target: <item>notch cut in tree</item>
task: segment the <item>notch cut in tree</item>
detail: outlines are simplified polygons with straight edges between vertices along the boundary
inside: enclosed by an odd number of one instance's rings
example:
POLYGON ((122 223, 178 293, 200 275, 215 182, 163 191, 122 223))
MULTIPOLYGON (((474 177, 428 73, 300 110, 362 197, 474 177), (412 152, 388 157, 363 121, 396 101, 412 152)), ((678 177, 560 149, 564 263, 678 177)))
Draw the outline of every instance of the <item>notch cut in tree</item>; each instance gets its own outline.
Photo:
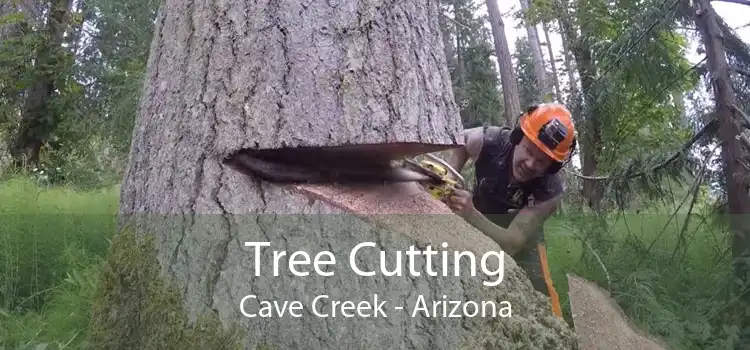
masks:
MULTIPOLYGON (((528 279, 510 258, 482 261, 490 270, 503 266, 503 282, 494 288, 483 285, 483 278, 472 274, 472 262, 460 262, 460 277, 429 276, 423 260, 417 259, 418 276, 361 276, 348 269, 350 251, 361 242, 376 242, 376 246, 363 249, 354 261, 361 268, 378 271, 380 250, 389 258, 382 262, 392 271, 396 252, 448 243, 449 250, 474 252, 476 256, 501 249, 411 182, 384 186, 278 185, 234 171, 223 161, 231 155, 269 153, 279 156, 301 147, 317 149, 311 158, 331 149, 388 158, 455 147, 459 144, 460 120, 453 98, 440 35, 437 1, 302 2, 289 0, 269 2, 229 2, 167 1, 159 11, 149 60, 147 77, 121 193, 121 233, 116 237, 93 311, 92 345, 96 348, 158 349, 188 346, 197 339, 206 339, 200 348, 253 348, 264 343, 277 348, 473 348, 491 346, 508 349, 518 342, 534 348, 573 349, 576 340, 564 322, 554 317, 547 299, 533 289, 528 279), (420 294, 431 310, 432 301, 459 300, 510 302, 515 313, 509 318, 456 318, 410 315, 420 294), (371 301, 375 293, 388 304, 388 318, 320 318, 311 313, 315 296, 326 295, 332 300, 371 301), (321 276, 310 266, 297 267, 312 274, 296 277, 285 265, 290 255, 275 263, 274 250, 333 253, 336 264, 323 269, 335 275, 321 276), (301 301, 305 306, 302 317, 245 317, 240 306, 246 295, 258 296, 245 304, 248 312, 257 312, 258 301, 301 301), (270 242, 258 258, 244 242, 270 242), (198 336, 197 321, 211 325, 212 338, 198 336), (277 277, 271 269, 277 264, 282 267, 277 277), (394 305, 404 305, 404 311, 393 310, 394 305)), ((452 276, 456 265, 444 265, 452 276)))

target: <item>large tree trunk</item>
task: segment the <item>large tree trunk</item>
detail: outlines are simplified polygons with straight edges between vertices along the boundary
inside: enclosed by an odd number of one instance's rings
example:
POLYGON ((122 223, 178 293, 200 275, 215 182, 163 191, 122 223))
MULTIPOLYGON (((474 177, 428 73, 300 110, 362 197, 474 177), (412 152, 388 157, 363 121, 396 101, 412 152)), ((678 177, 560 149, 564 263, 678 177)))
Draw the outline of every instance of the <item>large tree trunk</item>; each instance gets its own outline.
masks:
POLYGON ((505 115, 508 125, 513 127, 516 119, 521 115, 520 98, 518 89, 516 76, 514 72, 509 49, 504 29, 504 23, 496 0, 487 0, 486 3, 493 36, 496 55, 498 62, 504 99, 505 115))
POLYGON ((358 187, 271 184, 236 172, 222 164, 225 156, 245 148, 276 149, 297 146, 371 145, 369 152, 381 151, 380 157, 396 157, 456 146, 461 127, 442 48, 436 1, 395 0, 345 3, 282 1, 276 3, 168 1, 158 17, 143 97, 133 137, 130 161, 121 189, 122 232, 116 237, 105 269, 92 320, 93 348, 153 349, 172 348, 255 348, 264 344, 277 348, 446 348, 511 347, 519 343, 531 348, 572 349, 576 342, 566 324, 552 315, 547 299, 532 290, 530 282, 510 258, 486 260, 491 267, 504 263, 504 282, 492 288, 481 283, 493 277, 472 277, 465 257, 461 262, 460 277, 433 277, 426 274, 441 263, 425 266, 423 258, 415 259, 417 276, 409 276, 408 255, 403 258, 403 276, 357 276, 350 266, 349 254, 359 242, 377 242, 359 252, 356 267, 379 271, 378 251, 383 250, 385 267, 392 270, 396 252, 446 242, 449 250, 483 253, 500 249, 419 189, 416 184, 358 187), (410 317, 421 294, 430 308, 433 300, 493 301, 515 313, 506 318, 488 318, 410 317), (330 313, 332 301, 385 301, 386 317, 341 317, 353 310, 336 308, 337 317, 321 318, 310 313, 318 295, 330 296, 321 306, 330 313), (320 262, 317 252, 330 251, 335 260, 317 272, 310 266, 292 266, 311 275, 294 277, 287 264, 289 259, 306 260, 291 253, 300 250, 310 254, 309 262, 320 262), (250 317, 242 312, 256 312, 261 301, 301 301, 302 308, 288 309, 285 317, 250 317), (273 250, 287 250, 275 277, 273 250), (247 242, 269 242, 258 258, 247 242))

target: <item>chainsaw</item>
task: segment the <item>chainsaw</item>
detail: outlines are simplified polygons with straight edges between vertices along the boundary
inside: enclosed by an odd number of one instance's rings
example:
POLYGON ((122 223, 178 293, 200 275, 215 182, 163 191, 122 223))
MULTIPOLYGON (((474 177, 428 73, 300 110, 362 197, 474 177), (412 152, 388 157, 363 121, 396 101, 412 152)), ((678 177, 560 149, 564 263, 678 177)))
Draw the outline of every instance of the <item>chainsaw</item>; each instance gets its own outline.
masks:
POLYGON ((436 199, 444 201, 457 189, 464 189, 466 186, 463 176, 445 161, 434 155, 430 154, 425 154, 430 159, 418 162, 414 159, 404 159, 404 165, 413 171, 427 175, 431 179, 420 182, 427 191, 436 199))
POLYGON ((426 159, 419 161, 412 157, 398 160, 391 160, 373 156, 367 156, 362 152, 344 152, 330 148, 305 147, 269 150, 242 150, 225 159, 224 163, 243 174, 270 182, 277 183, 340 184, 344 185, 359 184, 369 184, 401 182, 418 182, 433 198, 444 201, 457 189, 463 189, 466 185, 462 175, 442 159, 432 154, 425 154, 426 159))

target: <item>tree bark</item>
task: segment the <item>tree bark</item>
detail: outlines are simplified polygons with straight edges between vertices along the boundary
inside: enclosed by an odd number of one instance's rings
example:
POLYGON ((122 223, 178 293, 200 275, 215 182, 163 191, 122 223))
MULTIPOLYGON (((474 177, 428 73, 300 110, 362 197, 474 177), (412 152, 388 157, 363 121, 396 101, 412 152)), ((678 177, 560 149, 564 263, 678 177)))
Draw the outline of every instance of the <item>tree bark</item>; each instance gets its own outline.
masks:
POLYGON ((504 99, 505 115, 508 125, 510 126, 514 125, 516 120, 521 115, 520 99, 516 76, 513 69, 510 53, 504 29, 504 23, 496 0, 487 0, 486 2, 493 35, 496 55, 498 62, 504 99))
POLYGON ((708 0, 698 0, 696 23, 699 30, 706 53, 716 107, 716 116, 719 127, 718 131, 722 146, 722 158, 724 165, 729 220, 732 233, 732 253, 736 296, 741 304, 734 307, 737 324, 743 336, 736 348, 747 348, 750 339, 747 335, 750 327, 747 311, 750 306, 750 296, 746 295, 750 284, 750 267, 747 261, 750 256, 750 221, 746 217, 750 212, 750 196, 744 180, 749 174, 741 163, 746 154, 737 136, 741 134, 740 124, 742 120, 736 109, 736 98, 731 83, 729 69, 721 32, 715 11, 708 0))
POLYGON ((473 348, 489 346, 507 348, 518 342, 533 347, 574 348, 575 339, 563 321, 553 317, 547 299, 532 290, 530 282, 509 257, 493 263, 505 263, 504 282, 496 287, 482 286, 482 278, 471 275, 467 261, 461 262, 461 277, 454 277, 449 263, 449 277, 432 277, 422 258, 416 258, 418 276, 409 276, 408 257, 403 258, 405 276, 359 276, 350 267, 349 254, 357 243, 376 242, 375 247, 365 247, 354 261, 359 268, 378 271, 380 249, 388 270, 394 269, 396 252, 446 242, 449 250, 496 251, 500 248, 427 195, 415 183, 354 187, 271 184, 233 171, 223 164, 224 156, 245 148, 277 149, 304 146, 373 145, 382 149, 405 148, 400 154, 431 151, 456 146, 461 127, 442 48, 436 1, 388 1, 360 2, 222 2, 168 1, 158 16, 142 101, 134 132, 129 164, 121 187, 121 242, 134 235, 139 243, 115 243, 111 251, 93 313, 92 342, 95 348, 152 349, 194 347, 197 340, 203 348, 254 348, 265 344, 277 348, 473 348), (447 317, 411 316, 419 294, 430 304, 434 300, 509 300, 518 311, 509 318, 465 318, 458 323, 447 317), (331 301, 385 301, 387 318, 342 317, 340 307, 336 317, 320 318, 311 313, 315 296, 329 295, 323 306, 330 313, 331 301), (311 271, 307 277, 294 276, 287 265, 291 254, 299 249, 313 256, 322 251, 331 251, 336 264, 322 267, 335 275, 325 277, 308 266, 293 266, 300 271, 311 271), (244 299, 246 312, 258 312, 258 301, 302 302, 301 317, 249 317, 240 311, 244 299), (288 250, 275 277, 273 250, 288 250), (261 250, 260 259, 244 242, 271 242, 261 250), (209 333, 196 324, 207 319, 214 321, 209 333))

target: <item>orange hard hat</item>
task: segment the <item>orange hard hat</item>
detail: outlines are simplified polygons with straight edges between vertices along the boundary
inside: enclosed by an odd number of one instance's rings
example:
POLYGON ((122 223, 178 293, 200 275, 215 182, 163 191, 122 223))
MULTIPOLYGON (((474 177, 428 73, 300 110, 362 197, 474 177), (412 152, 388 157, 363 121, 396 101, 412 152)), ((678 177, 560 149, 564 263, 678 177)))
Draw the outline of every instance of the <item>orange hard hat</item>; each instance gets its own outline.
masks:
POLYGON ((540 104, 531 108, 521 117, 520 124, 521 129, 527 138, 529 138, 533 143, 554 160, 558 162, 563 162, 568 157, 574 146, 575 140, 575 127, 572 119, 572 115, 566 107, 557 103, 550 103, 546 104, 540 104))

